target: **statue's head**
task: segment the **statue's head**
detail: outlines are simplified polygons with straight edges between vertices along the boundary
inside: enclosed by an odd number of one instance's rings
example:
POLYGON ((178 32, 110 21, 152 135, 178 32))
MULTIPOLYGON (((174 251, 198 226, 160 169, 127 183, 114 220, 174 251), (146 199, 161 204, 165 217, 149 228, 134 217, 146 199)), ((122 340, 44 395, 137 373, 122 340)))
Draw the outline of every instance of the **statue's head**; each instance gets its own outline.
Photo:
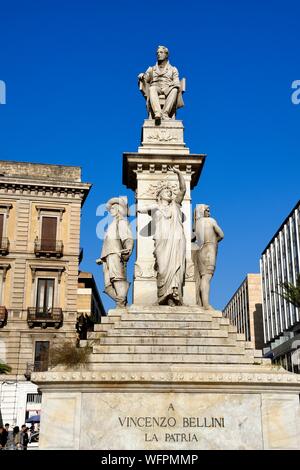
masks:
POLYGON ((171 189, 165 188, 160 191, 158 198, 160 200, 164 200, 170 202, 171 202, 173 198, 173 194, 171 189))
POLYGON ((169 55, 169 51, 167 47, 159 45, 157 49, 157 59, 158 61, 162 61, 166 59, 168 59, 169 55))
POLYGON ((156 191, 156 197, 157 201, 159 201, 163 200, 168 202, 172 202, 173 198, 173 189, 170 184, 169 182, 162 182, 164 183, 160 184, 156 191))
POLYGON ((112 198, 107 202, 106 207, 107 209, 113 217, 119 216, 124 217, 126 217, 128 213, 128 209, 127 198, 123 197, 118 197, 120 198, 112 198))
POLYGON ((208 205, 204 204, 198 204, 195 209, 194 214, 194 219, 195 221, 202 217, 210 217, 210 209, 208 205))

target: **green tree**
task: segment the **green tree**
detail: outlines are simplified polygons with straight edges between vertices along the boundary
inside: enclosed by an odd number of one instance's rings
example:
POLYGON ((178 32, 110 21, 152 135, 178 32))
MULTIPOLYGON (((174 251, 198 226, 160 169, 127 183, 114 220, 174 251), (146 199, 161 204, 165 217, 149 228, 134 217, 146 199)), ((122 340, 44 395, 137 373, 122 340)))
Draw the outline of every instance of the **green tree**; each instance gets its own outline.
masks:
POLYGON ((6 374, 10 372, 11 372, 12 368, 8 365, 0 361, 0 374, 6 374))
POLYGON ((300 272, 296 279, 296 286, 292 283, 288 282, 282 282, 279 284, 280 290, 279 292, 274 292, 276 293, 282 297, 288 302, 295 306, 295 307, 300 308, 300 272))

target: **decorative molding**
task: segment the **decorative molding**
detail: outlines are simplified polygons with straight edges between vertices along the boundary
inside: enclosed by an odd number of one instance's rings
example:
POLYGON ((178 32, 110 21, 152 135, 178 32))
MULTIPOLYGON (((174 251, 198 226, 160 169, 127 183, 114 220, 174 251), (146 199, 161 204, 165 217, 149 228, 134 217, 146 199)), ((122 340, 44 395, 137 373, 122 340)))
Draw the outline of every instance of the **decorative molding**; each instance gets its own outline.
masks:
POLYGON ((18 183, 6 182, 0 181, 0 194, 24 195, 45 196, 49 196, 59 198, 70 197, 80 199, 85 199, 86 195, 89 190, 88 184, 82 183, 81 187, 68 187, 58 184, 58 186, 49 185, 32 183, 18 183), (82 187, 84 184, 87 187, 82 187))
POLYGON ((62 220, 63 214, 65 211, 66 210, 65 207, 61 207, 53 206, 55 207, 47 206, 42 206, 38 205, 37 204, 36 209, 38 212, 38 220, 40 220, 41 214, 41 212, 46 211, 55 212, 59 212, 60 214, 60 223, 62 220))
POLYGON ((146 139, 150 141, 166 142, 170 142, 174 141, 177 142, 178 140, 178 136, 175 135, 170 132, 170 130, 166 129, 162 129, 159 131, 157 131, 147 135, 146 139))
POLYGON ((9 217, 9 213, 11 209, 14 206, 10 203, 2 203, 1 201, 0 205, 0 209, 4 209, 4 212, 7 219, 9 217))
POLYGON ((47 272, 49 271, 53 271, 58 273, 58 283, 62 282, 61 281, 62 274, 65 270, 65 267, 63 266, 51 265, 46 264, 32 265, 34 264, 30 265, 30 266, 32 274, 32 282, 34 282, 36 277, 36 272, 39 271, 43 271, 47 272))
MULTIPOLYGON (((200 374, 196 372, 164 372, 163 367, 160 372, 135 371, 135 374, 129 371, 111 370, 110 372, 104 371, 92 371, 86 370, 82 372, 69 372, 60 370, 44 372, 36 372, 32 374, 32 379, 36 382, 40 383, 45 382, 94 382, 92 384, 104 382, 108 383, 115 382, 137 383, 145 382, 147 384, 154 382, 158 385, 162 382, 173 384, 183 383, 197 389, 197 386, 201 388, 211 387, 215 385, 220 389, 221 385, 234 384, 243 385, 244 389, 250 390, 254 388, 256 390, 261 387, 265 391, 264 385, 270 387, 270 383, 273 383, 275 387, 279 384, 285 384, 289 387, 289 391, 294 391, 298 390, 300 382, 300 376, 294 373, 292 377, 287 373, 278 373, 263 371, 261 373, 253 372, 234 372, 230 373, 213 371, 209 373, 204 372, 200 374)), ((242 387, 235 391, 241 394, 242 387)))

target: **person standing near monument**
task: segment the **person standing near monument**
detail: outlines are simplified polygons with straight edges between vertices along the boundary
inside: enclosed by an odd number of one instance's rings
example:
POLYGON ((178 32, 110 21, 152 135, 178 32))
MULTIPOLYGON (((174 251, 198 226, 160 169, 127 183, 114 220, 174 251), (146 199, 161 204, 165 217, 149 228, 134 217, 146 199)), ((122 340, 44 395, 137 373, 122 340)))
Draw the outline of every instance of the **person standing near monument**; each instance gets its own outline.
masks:
POLYGON ((196 206, 194 213, 194 226, 195 238, 191 241, 197 240, 196 249, 193 250, 193 259, 195 267, 195 276, 197 291, 197 303, 205 309, 212 309, 211 305, 209 304, 210 282, 214 274, 217 256, 218 244, 224 237, 224 233, 218 225, 215 219, 210 217, 210 209, 208 205, 200 204, 196 206))
POLYGON ((181 206, 186 190, 186 185, 183 175, 178 168, 172 167, 170 170, 177 174, 179 185, 179 190, 176 195, 173 189, 166 183, 162 183, 158 189, 156 197, 157 203, 138 209, 138 212, 143 213, 151 212, 153 216, 154 238, 154 246, 155 269, 157 272, 157 287, 158 303, 162 305, 174 306, 183 304, 183 290, 186 260, 186 242, 182 220, 184 215, 181 210, 181 206))
POLYGON ((101 254, 100 258, 96 260, 96 264, 102 264, 103 268, 105 289, 104 292, 116 301, 116 307, 122 308, 126 306, 127 302, 127 296, 129 285, 126 274, 126 264, 129 259, 133 249, 134 243, 133 237, 130 225, 127 219, 128 207, 127 202, 127 198, 120 197, 118 198, 111 198, 106 205, 107 209, 114 218, 113 222, 109 226, 105 235, 101 254))
POLYGON ((148 68, 146 72, 138 75, 138 78, 141 90, 147 101, 147 108, 148 110, 156 121, 171 119, 177 109, 184 106, 182 98, 181 87, 177 68, 172 66, 168 61, 169 53, 168 49, 164 46, 159 46, 157 50, 157 61, 156 65, 148 68), (161 110, 160 96, 164 97, 164 104, 161 110))

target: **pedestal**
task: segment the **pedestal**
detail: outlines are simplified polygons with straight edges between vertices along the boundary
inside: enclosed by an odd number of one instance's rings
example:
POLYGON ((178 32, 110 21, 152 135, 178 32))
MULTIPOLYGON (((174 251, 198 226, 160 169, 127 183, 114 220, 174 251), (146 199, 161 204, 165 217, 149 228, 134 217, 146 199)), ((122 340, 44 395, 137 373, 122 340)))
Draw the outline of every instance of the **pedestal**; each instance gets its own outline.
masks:
MULTIPOLYGON (((156 202, 156 190, 161 181, 168 181, 178 187, 177 177, 169 167, 176 165, 183 173, 185 178, 187 190, 182 205, 182 209, 184 216, 184 226, 186 241, 186 258, 187 262, 184 291, 184 305, 196 305, 196 298, 194 272, 194 266, 191 254, 191 229, 192 225, 191 214, 191 191, 198 182, 205 160, 205 154, 190 154, 189 149, 185 146, 182 122, 173 120, 163 121, 160 126, 156 125, 154 120, 145 120, 142 130, 142 143, 137 153, 123 153, 123 183, 129 188, 135 191, 137 206, 147 205, 156 202)), ((154 269, 154 259, 153 252, 154 248, 153 235, 151 231, 151 217, 147 214, 137 214, 137 259, 135 264, 133 288, 133 303, 141 305, 154 305, 157 300, 157 294, 156 273, 154 269)))
POLYGON ((145 307, 132 306, 123 310, 111 310, 102 325, 96 326, 88 341, 93 348, 89 363, 81 370, 54 370, 50 372, 33 373, 32 380, 39 385, 43 397, 40 442, 41 449, 119 449, 123 450, 144 449, 170 450, 215 449, 300 449, 299 408, 300 376, 272 366, 269 360, 261 358, 261 352, 255 350, 217 310, 209 314, 198 307, 145 307), (60 423, 53 434, 53 424, 58 418, 60 423))

